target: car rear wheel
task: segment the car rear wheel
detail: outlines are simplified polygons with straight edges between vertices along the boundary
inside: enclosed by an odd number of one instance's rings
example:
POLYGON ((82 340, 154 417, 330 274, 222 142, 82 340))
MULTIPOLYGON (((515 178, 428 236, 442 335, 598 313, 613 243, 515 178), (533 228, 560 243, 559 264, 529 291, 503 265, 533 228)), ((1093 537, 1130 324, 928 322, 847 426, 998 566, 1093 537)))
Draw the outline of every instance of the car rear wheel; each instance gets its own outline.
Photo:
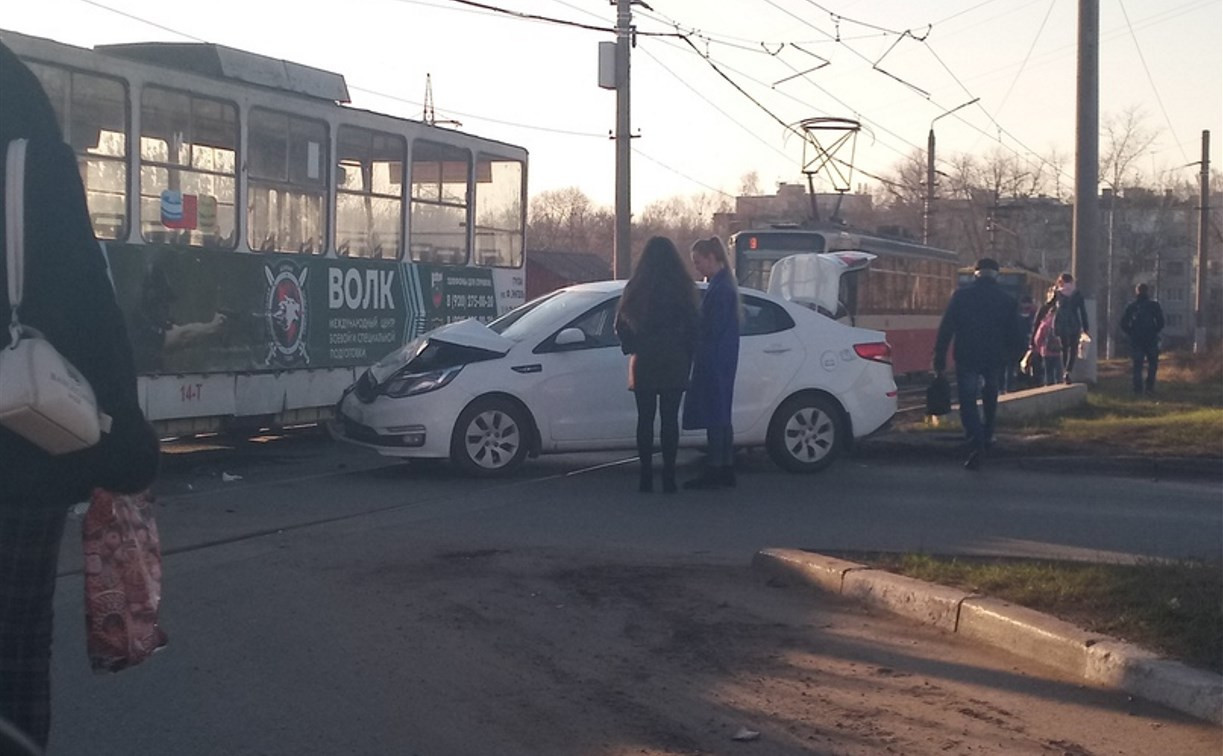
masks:
POLYGON ((781 405, 770 422, 767 440, 768 453, 777 465, 790 472, 816 472, 829 466, 840 454, 845 444, 846 427, 838 407, 828 398, 817 395, 803 395, 790 398, 781 405))
POLYGON ((490 477, 507 473, 517 467, 525 457, 528 449, 527 436, 528 423, 521 408, 506 399, 490 397, 477 400, 468 406, 459 417, 452 436, 451 459, 468 474, 479 477, 490 477))

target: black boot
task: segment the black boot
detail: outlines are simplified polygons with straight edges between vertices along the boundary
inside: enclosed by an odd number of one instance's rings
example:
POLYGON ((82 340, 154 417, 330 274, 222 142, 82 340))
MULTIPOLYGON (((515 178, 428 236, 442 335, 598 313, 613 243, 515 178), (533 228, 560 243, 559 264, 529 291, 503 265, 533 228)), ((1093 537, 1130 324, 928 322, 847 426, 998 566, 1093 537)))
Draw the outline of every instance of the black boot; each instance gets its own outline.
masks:
POLYGON ((653 491, 652 457, 645 457, 640 458, 639 477, 639 491, 644 493, 653 491))

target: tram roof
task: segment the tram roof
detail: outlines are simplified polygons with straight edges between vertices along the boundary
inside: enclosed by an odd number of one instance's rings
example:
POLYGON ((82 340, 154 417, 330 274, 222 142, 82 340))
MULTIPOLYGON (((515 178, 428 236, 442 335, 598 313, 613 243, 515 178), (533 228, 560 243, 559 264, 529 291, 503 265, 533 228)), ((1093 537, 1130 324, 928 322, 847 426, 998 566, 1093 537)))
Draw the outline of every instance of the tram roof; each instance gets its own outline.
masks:
POLYGON ((349 103, 350 99, 344 75, 300 64, 211 43, 147 42, 101 45, 94 48, 97 52, 130 60, 154 64, 216 79, 228 79, 300 94, 308 97, 339 103, 349 103))

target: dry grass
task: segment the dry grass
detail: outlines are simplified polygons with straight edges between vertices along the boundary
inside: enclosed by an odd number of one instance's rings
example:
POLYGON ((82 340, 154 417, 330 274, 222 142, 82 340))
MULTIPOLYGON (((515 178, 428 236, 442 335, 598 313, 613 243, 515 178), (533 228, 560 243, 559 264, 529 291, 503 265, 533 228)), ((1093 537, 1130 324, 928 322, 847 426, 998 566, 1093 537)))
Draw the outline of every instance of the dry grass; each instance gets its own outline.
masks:
POLYGON ((1223 562, 1152 562, 1137 564, 1104 564, 1022 559, 935 556, 926 554, 876 554, 850 557, 882 569, 999 598, 1056 616, 1088 630, 1127 640, 1201 668, 1223 673, 1223 562))

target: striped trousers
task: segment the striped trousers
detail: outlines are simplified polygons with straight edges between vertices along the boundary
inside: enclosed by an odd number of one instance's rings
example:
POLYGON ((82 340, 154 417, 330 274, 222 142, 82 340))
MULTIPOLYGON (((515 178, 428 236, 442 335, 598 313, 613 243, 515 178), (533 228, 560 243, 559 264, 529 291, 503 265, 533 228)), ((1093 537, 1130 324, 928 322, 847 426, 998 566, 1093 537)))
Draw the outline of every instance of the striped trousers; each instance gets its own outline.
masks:
POLYGON ((60 545, 70 502, 58 505, 34 498, 21 500, 0 500, 0 716, 8 720, 42 748, 46 747, 50 726, 50 664, 52 637, 53 603, 60 545))

